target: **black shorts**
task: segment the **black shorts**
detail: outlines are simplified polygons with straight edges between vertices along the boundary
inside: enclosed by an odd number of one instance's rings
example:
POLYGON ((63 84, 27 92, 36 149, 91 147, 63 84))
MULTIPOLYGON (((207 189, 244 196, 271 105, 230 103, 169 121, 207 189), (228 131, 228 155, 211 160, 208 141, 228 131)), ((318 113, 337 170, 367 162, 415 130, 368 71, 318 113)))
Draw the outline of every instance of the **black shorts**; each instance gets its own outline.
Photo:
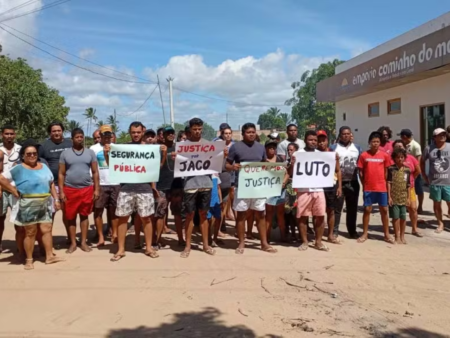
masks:
POLYGON ((230 186, 229 188, 227 188, 221 189, 222 197, 222 203, 227 203, 229 197, 232 189, 230 186))
POLYGON ((177 216, 181 214, 182 203, 183 191, 182 189, 172 189, 170 190, 165 190, 159 191, 160 196, 157 200, 157 205, 155 215, 158 218, 164 218, 167 213, 169 204, 170 204, 170 208, 172 215, 177 216))
POLYGON ((208 211, 210 207, 211 193, 212 189, 207 190, 203 190, 190 193, 185 191, 183 195, 182 211, 182 215, 187 215, 192 213, 198 210, 208 211))
POLYGON ((99 199, 95 201, 94 208, 97 209, 102 209, 112 207, 117 207, 117 200, 120 190, 120 185, 103 185, 105 186, 100 186, 100 194, 99 199))
POLYGON ((337 187, 335 186, 331 188, 324 188, 324 192, 326 203, 326 208, 329 209, 335 209, 337 200, 337 194, 336 196, 337 191, 337 187))

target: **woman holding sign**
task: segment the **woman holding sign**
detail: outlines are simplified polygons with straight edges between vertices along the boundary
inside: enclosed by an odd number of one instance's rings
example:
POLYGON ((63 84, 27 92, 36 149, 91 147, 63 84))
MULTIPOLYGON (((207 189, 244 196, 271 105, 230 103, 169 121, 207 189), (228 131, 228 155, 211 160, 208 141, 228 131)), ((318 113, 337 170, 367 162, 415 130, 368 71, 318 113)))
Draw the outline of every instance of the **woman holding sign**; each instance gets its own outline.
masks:
MULTIPOLYGON (((269 197, 266 201, 266 214, 265 216, 268 242, 270 239, 271 227, 274 215, 276 215, 281 236, 281 241, 286 242, 285 220, 284 213, 285 209, 286 193, 285 187, 289 176, 286 172, 283 182, 283 187, 282 192, 280 196, 269 197)), ((277 155, 277 150, 278 142, 275 140, 268 140, 265 144, 266 155, 267 157, 267 162, 278 163, 283 164, 284 160, 281 156, 277 155)))

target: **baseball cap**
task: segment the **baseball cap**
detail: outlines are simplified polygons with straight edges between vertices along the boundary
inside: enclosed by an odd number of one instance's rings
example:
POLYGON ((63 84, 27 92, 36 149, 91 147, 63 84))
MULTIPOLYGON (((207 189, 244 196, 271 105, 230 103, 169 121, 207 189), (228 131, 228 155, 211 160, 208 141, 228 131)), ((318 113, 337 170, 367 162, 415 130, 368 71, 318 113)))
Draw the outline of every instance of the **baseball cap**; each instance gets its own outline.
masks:
POLYGON ((222 123, 221 125, 220 123, 219 130, 221 131, 225 129, 231 129, 231 128, 228 123, 222 123))
POLYGON ((267 136, 271 139, 279 139, 280 137, 279 133, 274 132, 270 134, 267 136))
POLYGON ((401 136, 411 137, 413 134, 411 130, 409 129, 402 129, 398 135, 401 136))
POLYGON ((147 129, 144 134, 145 135, 153 134, 151 135, 156 136, 156 132, 152 129, 147 129))
POLYGON ((267 147, 271 145, 278 146, 278 143, 274 140, 267 140, 265 143, 265 147, 267 147))
POLYGON ((110 136, 113 132, 112 127, 109 125, 103 125, 98 129, 100 130, 100 134, 103 135, 107 136, 109 134, 110 136))
POLYGON ((434 130, 433 135, 434 136, 436 136, 443 133, 447 133, 446 132, 445 130, 441 128, 438 128, 434 130))
POLYGON ((166 126, 163 130, 164 134, 166 132, 175 132, 175 129, 171 126, 166 126))
POLYGON ((320 136, 324 136, 328 138, 326 131, 322 130, 318 130, 320 131, 316 131, 318 132, 316 133, 318 137, 320 136))

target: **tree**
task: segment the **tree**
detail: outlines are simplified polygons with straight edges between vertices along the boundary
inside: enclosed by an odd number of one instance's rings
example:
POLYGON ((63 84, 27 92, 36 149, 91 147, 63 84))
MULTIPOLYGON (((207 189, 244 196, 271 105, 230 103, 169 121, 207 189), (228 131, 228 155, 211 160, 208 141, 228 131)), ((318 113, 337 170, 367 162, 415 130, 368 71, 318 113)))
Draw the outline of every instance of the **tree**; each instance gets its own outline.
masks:
POLYGON ((111 127, 113 131, 113 132, 117 134, 120 130, 119 125, 118 127, 119 122, 116 117, 116 113, 114 109, 114 115, 111 115, 107 117, 107 125, 108 123, 111 127))
POLYGON ((54 121, 59 121, 66 125, 69 108, 65 106, 65 101, 64 97, 60 96, 58 91, 48 86, 43 80, 42 74, 41 70, 35 70, 28 65, 25 59, 21 59, 13 60, 6 56, 0 56, 0 125, 10 124, 16 127, 17 137, 18 141, 28 138, 33 138, 39 140, 44 139, 47 135, 47 126, 54 121))
POLYGON ((98 122, 97 120, 96 127, 99 128, 104 125, 105 125, 104 121, 103 120, 99 120, 98 122))
POLYGON ((123 131, 118 135, 117 136, 117 143, 126 143, 131 141, 131 138, 128 132, 123 131))
POLYGON ((96 111, 97 110, 91 107, 86 109, 84 114, 82 115, 86 117, 87 121, 87 134, 90 135, 90 130, 92 126, 92 122, 95 121, 93 122, 97 121, 96 111))
POLYGON ((259 116, 257 123, 260 127, 260 129, 266 130, 269 129, 284 129, 291 119, 289 114, 281 113, 281 110, 276 107, 270 108, 264 113, 259 116))
POLYGON ((66 131, 70 132, 75 129, 78 128, 82 128, 82 127, 79 122, 74 120, 70 120, 67 125, 67 129, 69 129, 66 131))
POLYGON ((322 129, 326 131, 331 135, 335 135, 335 107, 334 103, 324 103, 316 101, 316 84, 321 81, 335 75, 335 67, 344 62, 336 59, 334 61, 321 64, 317 69, 313 69, 312 72, 307 71, 302 74, 300 81, 292 83, 291 87, 294 88, 293 97, 286 102, 287 105, 292 105, 292 116, 299 128, 299 135, 303 134, 309 126, 314 125, 316 129, 322 129))

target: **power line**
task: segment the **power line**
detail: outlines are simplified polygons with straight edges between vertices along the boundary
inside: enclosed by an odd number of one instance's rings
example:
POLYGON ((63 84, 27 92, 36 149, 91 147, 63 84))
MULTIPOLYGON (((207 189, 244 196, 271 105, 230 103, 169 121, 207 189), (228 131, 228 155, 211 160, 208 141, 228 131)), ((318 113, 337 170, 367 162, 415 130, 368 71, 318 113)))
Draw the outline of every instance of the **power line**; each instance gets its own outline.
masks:
POLYGON ((117 114, 120 116, 125 117, 130 116, 138 112, 147 102, 151 97, 155 91, 158 87, 158 84, 157 84, 149 95, 141 105, 134 111, 128 114, 117 114))
POLYGON ((102 76, 119 81, 130 83, 133 83, 148 84, 148 82, 141 82, 123 79, 122 79, 101 73, 95 71, 85 67, 80 66, 76 64, 59 57, 25 40, 11 32, 7 30, 3 27, 0 24, 0 29, 8 33, 27 44, 59 60, 75 67, 92 73, 98 75, 102 76))
POLYGON ((43 6, 37 9, 22 13, 15 16, 10 17, 0 21, 0 23, 2 23, 18 18, 34 13, 42 11, 56 6, 70 1, 72 0, 58 0, 43 6))
POLYGON ((32 39, 50 47, 57 50, 81 60, 107 70, 115 72, 119 74, 125 75, 129 77, 134 78, 151 83, 155 84, 157 82, 140 77, 128 74, 124 72, 116 70, 112 68, 107 67, 97 63, 81 57, 75 54, 66 51, 62 49, 45 42, 32 36, 18 30, 12 27, 5 24, 3 24, 4 26, 32 39))
POLYGON ((2 13, 0 13, 0 16, 2 16, 15 10, 17 10, 26 6, 30 4, 41 0, 28 0, 30 1, 26 1, 26 2, 11 8, 2 13))

